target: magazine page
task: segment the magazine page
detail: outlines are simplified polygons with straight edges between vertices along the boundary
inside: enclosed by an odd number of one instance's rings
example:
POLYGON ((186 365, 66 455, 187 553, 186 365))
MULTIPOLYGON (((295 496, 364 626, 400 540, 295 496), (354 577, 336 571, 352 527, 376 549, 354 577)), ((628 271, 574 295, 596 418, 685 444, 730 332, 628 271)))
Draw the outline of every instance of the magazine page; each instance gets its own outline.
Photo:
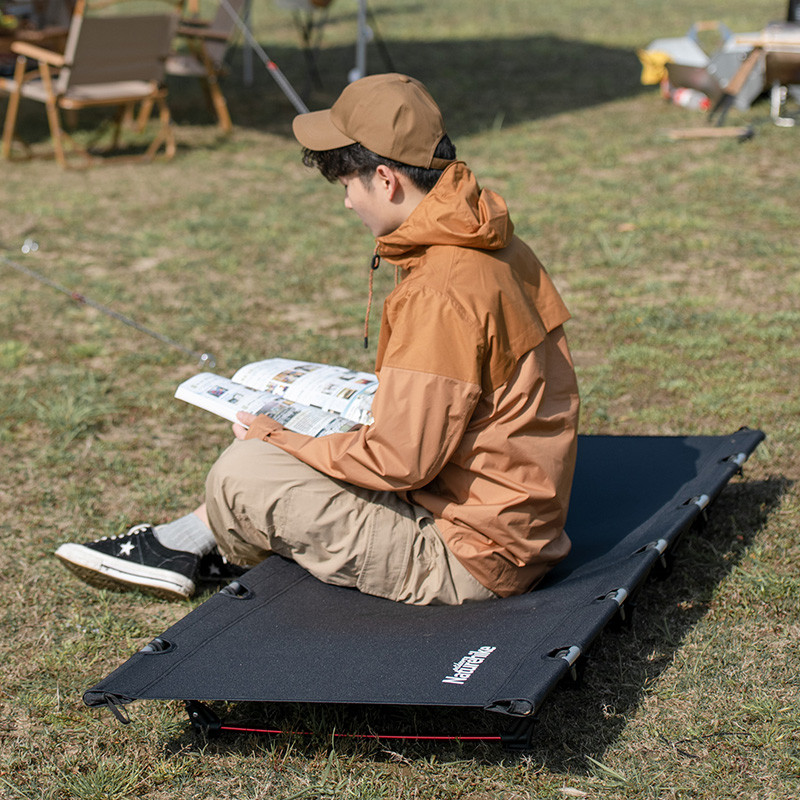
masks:
POLYGON ((176 398, 204 409, 232 422, 237 422, 236 413, 243 410, 258 415, 265 404, 264 393, 249 389, 226 378, 209 373, 201 373, 181 383, 174 394, 176 398))
POLYGON ((284 399, 272 399, 264 404, 259 413, 266 414, 290 430, 316 437, 324 436, 333 433, 350 431, 359 426, 352 421, 335 414, 284 399))
POLYGON ((247 364, 235 373, 232 380, 252 388, 264 390, 281 397, 343 416, 357 423, 369 425, 372 421, 371 406, 373 397, 378 385, 377 377, 373 374, 352 370, 342 367, 281 358, 275 358, 247 364))
POLYGON ((358 426, 351 421, 335 414, 278 397, 270 393, 250 389, 229 379, 208 373, 201 373, 180 384, 175 394, 177 398, 204 409, 232 422, 238 422, 236 415, 241 410, 257 415, 266 414, 290 430, 316 437, 351 430, 358 426))

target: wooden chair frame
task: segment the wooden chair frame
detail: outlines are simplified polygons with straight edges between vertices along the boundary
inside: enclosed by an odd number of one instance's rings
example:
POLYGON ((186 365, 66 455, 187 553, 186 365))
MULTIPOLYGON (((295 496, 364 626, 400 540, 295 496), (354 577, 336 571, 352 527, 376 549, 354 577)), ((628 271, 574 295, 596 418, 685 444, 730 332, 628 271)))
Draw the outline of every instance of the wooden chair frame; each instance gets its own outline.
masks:
MULTIPOLYGON (((117 107, 111 149, 118 148, 123 117, 131 112, 136 103, 148 103, 151 114, 153 105, 158 107, 159 126, 156 134, 145 152, 137 160, 151 161, 163 145, 167 159, 174 157, 176 148, 169 109, 166 101, 167 93, 162 83, 163 65, 177 20, 175 14, 95 19, 92 23, 83 17, 83 3, 79 3, 72 20, 65 54, 57 53, 24 41, 13 42, 12 49, 18 56, 13 79, 0 84, 0 88, 10 94, 3 132, 2 157, 10 160, 20 102, 23 96, 44 103, 51 133, 56 161, 64 168, 69 166, 65 143, 82 156, 87 165, 92 159, 88 149, 79 147, 64 131, 60 119, 60 110, 71 111, 99 107, 117 107), (81 49, 81 34, 88 29, 94 38, 88 37, 90 44, 97 41, 99 23, 99 34, 106 30, 115 35, 135 27, 140 35, 151 38, 154 32, 164 36, 164 56, 153 56, 152 49, 141 65, 113 65, 113 54, 104 54, 100 62, 85 67, 80 58, 86 58, 85 48, 81 49), (27 58, 39 62, 36 70, 27 70, 27 58), (108 78, 115 75, 119 76, 116 81, 108 78)), ((161 44, 149 42, 155 48, 161 44)))
MULTIPOLYGON (((200 79, 208 107, 216 116, 220 127, 226 135, 232 131, 232 122, 225 97, 220 86, 219 78, 226 72, 223 61, 227 47, 236 35, 236 25, 228 9, 221 4, 214 19, 210 21, 192 17, 182 19, 175 36, 185 41, 188 53, 173 53, 166 61, 165 68, 167 75, 179 77, 195 77, 200 79)), ((228 2, 231 9, 240 14, 245 6, 244 0, 233 0, 228 2)), ((152 104, 143 103, 140 114, 146 119, 151 112, 152 104)))
MULTIPOLYGON (((203 67, 206 75, 201 76, 201 81, 208 105, 212 108, 218 119, 220 127, 226 134, 232 130, 232 123, 226 100, 219 84, 219 79, 224 71, 221 59, 218 63, 212 59, 208 45, 215 42, 228 43, 233 35, 232 31, 228 32, 182 24, 177 31, 177 36, 185 39, 189 50, 203 67)), ((169 59, 166 67, 169 74, 169 59)))

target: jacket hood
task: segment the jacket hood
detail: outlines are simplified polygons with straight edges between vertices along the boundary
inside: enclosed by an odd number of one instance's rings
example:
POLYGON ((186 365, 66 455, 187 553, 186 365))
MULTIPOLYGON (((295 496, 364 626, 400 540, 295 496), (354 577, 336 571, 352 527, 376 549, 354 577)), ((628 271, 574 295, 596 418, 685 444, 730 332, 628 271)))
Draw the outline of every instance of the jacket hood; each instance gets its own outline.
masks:
POLYGON ((514 229, 505 201, 496 193, 480 188, 474 175, 463 162, 455 162, 446 168, 436 185, 425 197, 406 220, 394 231, 377 239, 377 252, 382 257, 406 269, 412 268, 427 247, 443 245, 488 250, 499 250, 510 244, 514 229))

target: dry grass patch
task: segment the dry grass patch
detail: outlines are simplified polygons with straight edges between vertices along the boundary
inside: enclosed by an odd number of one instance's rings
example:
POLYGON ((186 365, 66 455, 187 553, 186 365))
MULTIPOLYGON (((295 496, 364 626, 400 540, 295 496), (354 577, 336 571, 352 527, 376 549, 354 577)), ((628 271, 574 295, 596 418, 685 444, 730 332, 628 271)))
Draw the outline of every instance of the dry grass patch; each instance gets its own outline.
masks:
MULTIPOLYGON (((752 141, 665 143, 660 131, 704 122, 640 87, 634 49, 661 35, 681 35, 698 13, 688 0, 664 4, 561 4, 442 2, 412 6, 377 0, 372 4, 398 68, 418 74, 441 99, 460 152, 487 186, 506 194, 518 230, 545 262, 573 312, 569 333, 582 385, 584 433, 659 434, 726 433, 744 424, 764 429, 769 437, 719 500, 706 530, 685 540, 672 579, 651 585, 640 595, 633 630, 605 633, 591 655, 583 685, 556 693, 542 709, 533 752, 516 757, 487 746, 355 743, 331 738, 331 731, 387 720, 387 710, 273 709, 273 722, 315 724, 317 736, 204 740, 192 734, 179 703, 137 703, 129 727, 81 704, 81 692, 203 599, 176 605, 84 587, 52 559, 61 541, 116 533, 137 521, 163 522, 198 502, 206 469, 230 438, 227 425, 171 399, 176 385, 197 367, 186 354, 35 281, 0 260, 0 459, 0 575, 3 581, 0 705, 0 797, 54 800, 98 798, 426 798, 781 799, 800 795, 798 558, 800 519, 800 332, 795 193, 799 175, 796 131, 770 126, 763 103, 729 121, 755 124, 752 141)), ((191 92, 171 86, 180 152, 174 161, 147 166, 119 165, 66 174, 44 160, 1 165, 0 253, 198 352, 212 352, 227 375, 246 361, 278 353, 372 369, 375 347, 361 349, 370 236, 343 211, 341 191, 307 172, 289 135, 292 110, 268 76, 259 71, 253 88, 242 86, 239 52, 225 84, 237 129, 229 140, 220 139, 191 92), (20 253, 27 236, 40 243, 37 253, 20 253)), ((320 57, 326 86, 311 98, 319 108, 336 96, 352 63, 353 14, 337 2, 320 57)), ((306 75, 290 17, 255 8, 259 35, 295 85, 306 75)), ((708 0, 703 13, 746 31, 784 12, 784 3, 708 0)), ((457 716, 415 710, 401 720, 413 728, 467 723, 457 716)), ((381 269, 377 277, 372 332, 394 277, 381 269)))

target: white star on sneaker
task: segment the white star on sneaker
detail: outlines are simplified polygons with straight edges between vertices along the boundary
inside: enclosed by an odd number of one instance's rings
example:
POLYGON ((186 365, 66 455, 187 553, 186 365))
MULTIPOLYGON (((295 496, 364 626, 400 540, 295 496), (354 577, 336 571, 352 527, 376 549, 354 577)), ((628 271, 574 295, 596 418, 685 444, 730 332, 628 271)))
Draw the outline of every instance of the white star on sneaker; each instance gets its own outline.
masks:
POLYGON ((130 556, 134 548, 134 544, 130 541, 120 546, 119 555, 130 556))

